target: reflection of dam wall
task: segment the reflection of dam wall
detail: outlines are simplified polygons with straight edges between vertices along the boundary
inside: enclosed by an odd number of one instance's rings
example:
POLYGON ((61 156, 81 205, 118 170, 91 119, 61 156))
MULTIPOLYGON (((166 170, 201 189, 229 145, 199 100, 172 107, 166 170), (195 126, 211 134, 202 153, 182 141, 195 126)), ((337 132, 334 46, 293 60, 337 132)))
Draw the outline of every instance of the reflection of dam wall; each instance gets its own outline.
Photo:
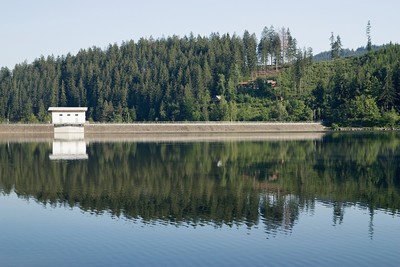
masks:
POLYGON ((243 141, 286 141, 317 140, 321 140, 327 134, 323 132, 288 133, 213 133, 142 133, 144 132, 134 134, 124 133, 105 134, 87 133, 86 131, 85 138, 91 142, 114 142, 118 141, 133 142, 207 142, 243 141))
POLYGON ((48 157, 52 160, 75 160, 88 159, 88 155, 86 152, 86 143, 84 137, 84 127, 67 126, 65 127, 54 127, 54 137, 52 149, 52 154, 48 157))
MULTIPOLYGON (((327 134, 322 132, 314 133, 311 132, 307 133, 223 133, 169 133, 132 133, 110 134, 100 134, 86 133, 84 137, 86 141, 92 143, 105 142, 109 143, 116 142, 175 142, 179 143, 186 142, 214 142, 237 141, 302 141, 306 140, 310 141, 315 140, 322 140, 327 134)), ((13 134, 9 133, 5 134, 1 133, 0 136, 0 143, 5 142, 17 142, 21 143, 28 142, 51 142, 54 138, 54 133, 23 133, 13 134)), ((69 137, 63 139, 71 139, 76 134, 72 133, 58 133, 69 137)))

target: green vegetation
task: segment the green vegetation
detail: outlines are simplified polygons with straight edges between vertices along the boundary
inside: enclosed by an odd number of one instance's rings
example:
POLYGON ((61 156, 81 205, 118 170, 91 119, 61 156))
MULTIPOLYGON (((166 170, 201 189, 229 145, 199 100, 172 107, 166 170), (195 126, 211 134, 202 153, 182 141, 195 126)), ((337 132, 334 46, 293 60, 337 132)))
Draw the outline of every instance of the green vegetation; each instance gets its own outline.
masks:
POLYGON ((304 101, 315 113, 315 119, 323 120, 329 124, 333 124, 341 126, 366 127, 383 126, 398 127, 400 102, 399 94, 400 90, 400 45, 389 45, 376 52, 371 52, 360 57, 341 59, 337 58, 332 61, 316 63, 308 65, 300 78, 302 82, 297 94, 290 91, 290 71, 282 72, 281 77, 281 82, 289 83, 286 87, 288 98, 297 98, 304 101))
MULTIPOLYGON (((354 50, 355 49, 350 49, 346 48, 342 49, 341 52, 340 57, 342 58, 357 57, 362 56, 372 51, 377 51, 384 47, 384 46, 371 45, 370 51, 368 50, 368 46, 366 47, 360 47, 354 50)), ((313 56, 313 62, 318 62, 327 61, 331 60, 331 51, 324 51, 313 56)))
POLYGON ((333 123, 338 126, 378 126, 397 127, 399 122, 400 98, 400 49, 399 45, 388 45, 375 52, 371 43, 369 23, 367 29, 368 42, 367 53, 359 57, 341 58, 342 51, 340 36, 334 37, 332 32, 330 61, 313 63, 312 49, 298 49, 289 29, 283 28, 265 27, 258 42, 256 35, 245 31, 243 36, 216 33, 206 37, 192 35, 181 38, 174 36, 155 40, 142 38, 138 42, 128 41, 119 46, 115 44, 104 50, 95 47, 80 51, 77 55, 68 55, 60 57, 42 57, 29 64, 17 64, 13 70, 5 68, 0 69, 0 122, 46 122, 50 120, 47 110, 48 106, 88 106, 88 120, 104 122, 164 121, 301 121, 323 120, 328 125, 333 123))

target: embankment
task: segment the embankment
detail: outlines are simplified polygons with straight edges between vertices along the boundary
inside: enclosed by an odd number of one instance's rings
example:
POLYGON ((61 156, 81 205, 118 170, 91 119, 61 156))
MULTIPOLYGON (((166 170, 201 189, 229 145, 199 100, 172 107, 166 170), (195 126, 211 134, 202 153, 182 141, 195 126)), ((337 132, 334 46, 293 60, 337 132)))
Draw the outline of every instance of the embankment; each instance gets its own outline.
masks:
POLYGON ((115 133, 252 133, 285 132, 323 132, 327 130, 321 123, 278 123, 256 122, 252 123, 244 122, 233 122, 235 123, 221 122, 216 123, 210 122, 206 123, 155 123, 121 124, 89 124, 85 125, 85 133, 91 134, 102 133, 112 134, 115 133))
MULTIPOLYGON (((85 124, 85 133, 90 134, 113 134, 154 133, 252 133, 285 132, 323 132, 327 130, 321 123, 280 123, 258 122, 216 122, 196 123, 192 123, 144 123, 122 124, 102 124, 98 123, 92 124, 85 124)), ((0 124, 0 134, 36 134, 40 135, 54 133, 54 127, 50 124, 0 124)))
MULTIPOLYGON (((195 141, 243 140, 297 140, 320 139, 328 129, 318 123, 266 123, 262 122, 256 123, 218 123, 210 122, 208 123, 146 123, 124 124, 86 124, 84 136, 85 140, 92 142, 119 141, 153 142, 166 141, 170 142, 195 141)), ((0 124, 0 142, 31 142, 35 141, 40 142, 51 142, 54 138, 54 127, 50 124, 0 124)))

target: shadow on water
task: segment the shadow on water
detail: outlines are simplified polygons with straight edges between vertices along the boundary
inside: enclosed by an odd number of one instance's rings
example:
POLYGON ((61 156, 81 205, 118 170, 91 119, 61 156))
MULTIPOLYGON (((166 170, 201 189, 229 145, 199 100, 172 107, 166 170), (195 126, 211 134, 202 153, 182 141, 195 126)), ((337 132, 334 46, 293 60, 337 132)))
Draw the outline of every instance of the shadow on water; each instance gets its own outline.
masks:
POLYGON ((6 194, 16 193, 20 198, 33 198, 44 205, 78 207, 82 210, 97 213, 108 213, 112 215, 146 223, 159 222, 164 224, 200 226, 206 225, 223 226, 245 225, 249 227, 262 226, 267 233, 290 232, 303 212, 313 212, 316 202, 331 207, 333 224, 341 224, 345 219, 344 208, 356 205, 371 214, 370 233, 373 234, 373 215, 375 210, 382 209, 391 214, 399 214, 400 204, 400 134, 395 132, 385 133, 329 134, 315 138, 300 138, 288 141, 277 138, 266 140, 217 139, 197 141, 161 140, 149 142, 122 139, 117 142, 110 142, 105 138, 63 143, 59 140, 40 142, 0 142, 0 190, 6 194), (75 157, 53 157, 58 154, 64 155, 70 153, 85 155, 84 160, 75 157))

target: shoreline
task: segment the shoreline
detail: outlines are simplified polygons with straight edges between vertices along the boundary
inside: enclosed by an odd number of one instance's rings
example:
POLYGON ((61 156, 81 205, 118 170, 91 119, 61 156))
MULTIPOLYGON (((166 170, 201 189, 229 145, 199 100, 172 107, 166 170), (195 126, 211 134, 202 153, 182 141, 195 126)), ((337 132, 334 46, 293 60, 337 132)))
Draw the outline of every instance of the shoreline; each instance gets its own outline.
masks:
POLYGON ((242 133, 276 133, 280 132, 285 133, 291 132, 295 133, 302 132, 324 132, 328 130, 321 123, 291 123, 249 122, 240 123, 224 122, 182 122, 178 123, 148 123, 126 124, 85 124, 85 134, 100 134, 143 133, 153 134, 172 133, 178 134, 183 133, 211 134, 242 133))
MULTIPOLYGON (((311 140, 320 139, 330 130, 319 123, 287 123, 253 122, 180 122, 178 123, 144 123, 122 124, 108 124, 96 123, 84 125, 84 133, 81 137, 87 142, 133 141, 138 142, 179 142, 202 141, 226 141, 255 140, 311 140)), ((55 139, 54 131, 55 127, 51 124, 0 124, 0 142, 50 142, 55 139)))
MULTIPOLYGON (((285 133, 318 132, 326 132, 330 130, 320 123, 310 122, 177 122, 173 123, 137 123, 125 124, 109 123, 105 124, 101 123, 85 124, 84 129, 85 134, 129 134, 146 133, 150 134, 173 133, 195 133, 199 134, 208 133, 206 134, 215 133, 285 133)), ((0 135, 5 134, 54 134, 54 126, 51 124, 0 124, 0 135)))

